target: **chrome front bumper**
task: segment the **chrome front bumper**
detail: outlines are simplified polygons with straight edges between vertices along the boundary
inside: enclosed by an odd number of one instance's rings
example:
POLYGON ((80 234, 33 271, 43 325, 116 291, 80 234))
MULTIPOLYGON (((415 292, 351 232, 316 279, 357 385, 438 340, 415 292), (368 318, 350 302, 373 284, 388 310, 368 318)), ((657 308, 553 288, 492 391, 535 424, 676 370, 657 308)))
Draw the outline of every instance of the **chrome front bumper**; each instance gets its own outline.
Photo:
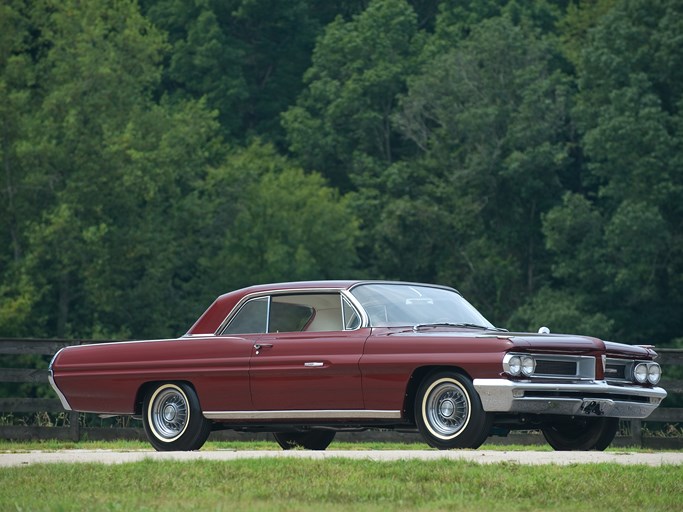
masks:
POLYGON ((666 391, 661 387, 648 388, 632 386, 615 386, 602 381, 595 381, 576 383, 555 383, 521 382, 504 379, 475 379, 473 384, 481 399, 484 410, 488 412, 500 412, 561 415, 583 415, 641 419, 650 415, 667 395, 666 391))

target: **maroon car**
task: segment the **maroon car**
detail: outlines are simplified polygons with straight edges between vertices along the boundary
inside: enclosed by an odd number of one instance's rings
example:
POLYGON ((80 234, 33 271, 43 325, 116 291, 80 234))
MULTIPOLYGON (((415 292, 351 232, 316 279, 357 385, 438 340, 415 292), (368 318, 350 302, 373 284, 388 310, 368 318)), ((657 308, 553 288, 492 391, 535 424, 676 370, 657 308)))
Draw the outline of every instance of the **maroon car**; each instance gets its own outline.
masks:
POLYGON ((515 429, 540 429, 555 450, 603 450, 613 441, 620 418, 646 418, 664 399, 667 393, 657 385, 662 374, 652 347, 618 344, 583 336, 550 334, 544 327, 538 334, 519 334, 496 328, 453 288, 415 283, 360 281, 323 281, 254 286, 220 296, 180 339, 125 342, 66 347, 56 354, 50 366, 50 381, 66 410, 141 417, 151 444, 158 450, 195 450, 201 447, 213 429, 272 432, 283 449, 299 446, 310 449, 326 449, 337 432, 378 428, 420 432, 428 444, 439 449, 478 448, 493 430, 499 434, 515 429))

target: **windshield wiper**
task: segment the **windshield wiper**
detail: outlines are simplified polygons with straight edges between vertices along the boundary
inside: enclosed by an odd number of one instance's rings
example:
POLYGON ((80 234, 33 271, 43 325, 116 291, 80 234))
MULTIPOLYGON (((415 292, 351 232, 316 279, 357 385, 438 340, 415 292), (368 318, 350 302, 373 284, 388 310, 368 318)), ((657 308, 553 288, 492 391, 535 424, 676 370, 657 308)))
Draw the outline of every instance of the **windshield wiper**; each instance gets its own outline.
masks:
POLYGON ((420 328, 427 327, 460 327, 475 328, 479 329, 500 331, 505 332, 509 332, 505 329, 494 327, 488 327, 476 324, 470 323, 461 323, 441 322, 436 323, 425 323, 417 324, 413 326, 413 331, 417 332, 420 328))

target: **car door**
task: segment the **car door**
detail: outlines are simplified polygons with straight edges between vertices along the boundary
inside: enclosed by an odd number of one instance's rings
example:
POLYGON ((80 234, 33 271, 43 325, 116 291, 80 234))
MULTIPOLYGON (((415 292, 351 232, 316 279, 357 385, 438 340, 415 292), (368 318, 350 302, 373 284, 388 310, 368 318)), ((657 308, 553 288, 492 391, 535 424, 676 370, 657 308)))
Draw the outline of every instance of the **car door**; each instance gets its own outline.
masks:
POLYGON ((360 410, 364 408, 359 362, 370 329, 357 329, 359 324, 348 313, 349 306, 339 293, 293 293, 270 296, 268 330, 254 344, 250 365, 250 386, 254 410, 279 411, 360 410))

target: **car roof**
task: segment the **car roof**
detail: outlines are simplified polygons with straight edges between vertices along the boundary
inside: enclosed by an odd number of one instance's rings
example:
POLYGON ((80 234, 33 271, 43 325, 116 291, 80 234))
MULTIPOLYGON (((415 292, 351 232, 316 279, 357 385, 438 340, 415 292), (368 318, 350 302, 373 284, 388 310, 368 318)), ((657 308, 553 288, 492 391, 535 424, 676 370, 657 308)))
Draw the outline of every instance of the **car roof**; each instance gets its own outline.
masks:
POLYGON ((453 288, 433 284, 382 280, 318 280, 314 281, 300 281, 254 285, 229 292, 219 296, 194 324, 186 334, 187 336, 210 335, 216 332, 227 316, 240 301, 248 296, 273 292, 317 290, 333 291, 340 290, 347 290, 362 284, 390 284, 407 285, 428 286, 449 289, 453 288))

